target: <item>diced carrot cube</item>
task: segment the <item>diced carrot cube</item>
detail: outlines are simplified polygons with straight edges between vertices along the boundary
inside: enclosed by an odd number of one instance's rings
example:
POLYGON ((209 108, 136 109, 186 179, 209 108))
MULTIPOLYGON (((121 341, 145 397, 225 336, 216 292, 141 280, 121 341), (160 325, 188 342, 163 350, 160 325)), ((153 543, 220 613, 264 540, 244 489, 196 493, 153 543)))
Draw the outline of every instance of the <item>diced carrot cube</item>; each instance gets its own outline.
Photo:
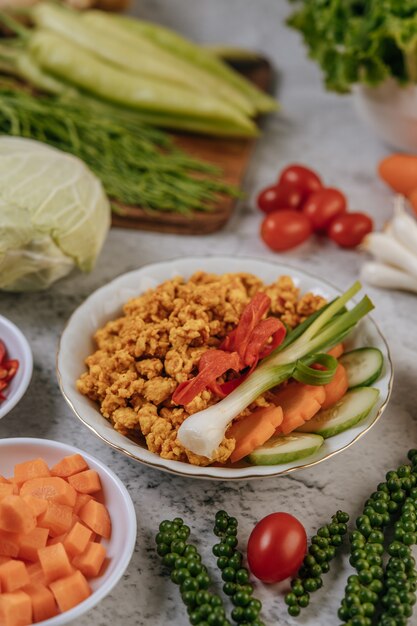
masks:
POLYGON ((23 499, 23 498, 17 495, 9 495, 0 500, 0 529, 9 532, 18 532, 29 533, 36 525, 36 520, 30 507, 23 499))
POLYGON ((32 605, 33 622, 40 622, 48 619, 58 614, 58 609, 52 592, 45 586, 41 584, 34 584, 32 583, 23 588, 23 591, 29 595, 32 605))
POLYGON ((76 500, 76 490, 63 479, 58 477, 49 477, 47 478, 36 478, 25 482, 21 487, 20 494, 22 496, 30 495, 57 504, 61 504, 73 507, 76 500))
POLYGON ((91 590, 86 579, 81 572, 77 570, 76 572, 65 578, 62 578, 50 584, 50 588, 55 597, 57 604, 62 612, 69 610, 89 597, 91 590))
POLYGON ((17 557, 19 550, 18 535, 14 533, 11 533, 0 531, 0 556, 9 557, 17 557))
POLYGON ((41 565, 39 561, 27 565, 27 570, 30 580, 30 584, 38 584, 47 585, 47 580, 41 565))
POLYGON ((64 543, 65 540, 68 534, 69 533, 64 533, 64 534, 54 537, 48 539, 47 543, 48 547, 50 545, 54 545, 58 543, 64 543))
POLYGON ((93 542, 89 542, 85 551, 81 554, 75 557, 72 562, 73 566, 79 570, 88 578, 90 578, 98 576, 106 556, 106 550, 102 544, 93 542))
POLYGON ((76 500, 76 502, 74 506, 74 514, 78 515, 80 510, 88 501, 92 499, 91 495, 81 493, 77 493, 76 500))
POLYGON ((88 544, 92 539, 93 532, 83 524, 79 522, 77 522, 70 531, 63 542, 65 548, 69 556, 74 556, 82 554, 85 550, 88 544))
POLYGON ((0 476, 0 484, 10 484, 11 482, 10 480, 1 475, 0 476))
POLYGON ((10 559, 12 560, 0 565, 0 579, 1 587, 4 592, 11 592, 16 591, 30 582, 29 576, 25 565, 23 561, 10 559))
POLYGON ((58 476, 64 478, 68 477, 88 469, 90 468, 84 458, 79 454, 75 454, 65 457, 51 468, 51 474, 54 476, 58 476))
POLYGON ((50 477, 50 472, 48 466, 42 458, 32 460, 28 461, 15 465, 14 470, 14 482, 21 484, 29 480, 37 478, 50 477))
POLYGON ((109 514, 105 506, 102 504, 92 499, 83 506, 79 512, 81 521, 83 522, 93 531, 106 539, 110 538, 111 532, 111 522, 109 514))
POLYGON ((68 481, 70 485, 72 485, 77 492, 82 493, 91 494, 100 491, 102 487, 101 484, 100 478, 97 472, 90 469, 68 477, 68 481))
POLYGON ((0 624, 3 626, 27 626, 32 623, 32 606, 30 598, 27 594, 22 591, 17 591, 13 593, 4 593, 0 595, 0 624))
POLYGON ((48 502, 48 507, 44 514, 41 515, 38 519, 38 526, 44 528, 48 528, 52 537, 60 535, 67 532, 71 528, 72 522, 72 508, 64 505, 48 502))
POLYGON ((37 527, 30 532, 31 533, 17 535, 20 546, 18 557, 25 560, 32 561, 38 561, 38 550, 45 547, 46 545, 49 533, 48 529, 37 527))
POLYGON ((35 517, 38 517, 46 511, 48 505, 46 500, 42 499, 29 495, 22 496, 25 501, 31 508, 35 517))
POLYGON ((65 577, 71 574, 73 570, 67 554, 62 543, 48 546, 41 548, 38 552, 39 559, 46 578, 49 583, 61 578, 65 577))

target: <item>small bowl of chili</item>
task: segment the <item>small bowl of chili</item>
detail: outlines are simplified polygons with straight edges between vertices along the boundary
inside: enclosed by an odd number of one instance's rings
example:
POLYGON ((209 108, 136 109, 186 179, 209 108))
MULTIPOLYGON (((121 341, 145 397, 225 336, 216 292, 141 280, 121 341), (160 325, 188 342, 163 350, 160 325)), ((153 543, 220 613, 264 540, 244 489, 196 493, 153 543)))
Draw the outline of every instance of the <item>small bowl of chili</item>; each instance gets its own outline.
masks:
POLYGON ((0 315, 0 419, 8 413, 14 408, 21 399, 28 388, 32 376, 33 366, 33 361, 31 349, 27 340, 23 334, 17 326, 5 317, 0 315))

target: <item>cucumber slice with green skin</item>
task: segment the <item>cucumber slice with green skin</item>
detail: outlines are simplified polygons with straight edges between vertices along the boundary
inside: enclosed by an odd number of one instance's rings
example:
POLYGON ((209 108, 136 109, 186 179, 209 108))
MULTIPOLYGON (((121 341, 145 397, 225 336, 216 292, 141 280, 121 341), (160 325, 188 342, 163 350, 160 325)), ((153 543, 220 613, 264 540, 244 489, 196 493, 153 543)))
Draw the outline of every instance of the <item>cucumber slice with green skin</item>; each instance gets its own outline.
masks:
POLYGON ((298 460, 313 454, 321 447, 324 441, 323 437, 315 434, 309 434, 293 433, 287 436, 281 435, 276 435, 270 438, 264 445, 259 447, 245 459, 253 465, 273 465, 287 463, 298 460))
POLYGON ((383 367, 383 356, 380 350, 376 348, 364 347, 346 353, 341 356, 339 360, 341 364, 345 367, 348 379, 349 388, 355 388, 361 386, 369 386, 379 378, 383 367))
POLYGON ((377 401, 379 394, 379 390, 371 387, 358 387, 347 392, 340 401, 327 409, 321 410, 310 420, 296 430, 298 432, 318 434, 325 438, 328 438, 338 434, 352 427, 357 424, 367 416, 377 401))

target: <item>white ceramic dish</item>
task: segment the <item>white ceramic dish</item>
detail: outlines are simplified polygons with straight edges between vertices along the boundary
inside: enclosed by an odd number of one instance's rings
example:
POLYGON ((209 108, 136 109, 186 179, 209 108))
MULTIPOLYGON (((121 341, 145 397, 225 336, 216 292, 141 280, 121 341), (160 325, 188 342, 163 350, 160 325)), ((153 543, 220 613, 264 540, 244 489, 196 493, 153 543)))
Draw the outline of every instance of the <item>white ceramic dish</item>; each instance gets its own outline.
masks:
POLYGON ((365 85, 356 85, 353 89, 355 107, 360 117, 372 130, 378 136, 390 146, 402 150, 417 151, 417 86, 401 87, 393 78, 380 85, 376 87, 369 87, 365 85))
POLYGON ((61 626, 79 618, 96 605, 110 592, 120 579, 125 571, 131 559, 136 541, 137 527, 135 510, 130 495, 118 477, 100 461, 86 452, 64 443, 50 440, 31 438, 12 438, 0 440, 0 474, 7 476, 13 475, 14 464, 35 458, 42 457, 50 467, 65 456, 78 453, 83 455, 90 467, 99 473, 103 488, 104 500, 112 521, 112 534, 110 539, 101 541, 106 548, 109 562, 107 567, 102 575, 89 581, 93 592, 89 598, 73 608, 48 620, 38 622, 39 626, 61 626))
POLYGON ((199 467, 177 461, 164 459, 115 431, 107 420, 99 413, 98 406, 77 391, 76 380, 85 370, 84 359, 95 350, 92 338, 94 332, 108 321, 121 314, 123 305, 127 300, 164 281, 178 275, 188 277, 198 270, 216 273, 233 272, 250 272, 260 277, 263 281, 271 283, 279 276, 285 274, 290 275, 303 292, 311 291, 329 298, 339 295, 339 291, 328 283, 314 276, 286 265, 245 258, 212 257, 208 258, 189 258, 154 264, 123 275, 93 293, 72 315, 61 337, 57 358, 57 373, 62 392, 75 413, 83 423, 108 444, 136 460, 161 470, 192 477, 227 480, 256 478, 283 474, 315 464, 345 449, 365 433, 377 420, 388 402, 392 381, 392 365, 386 340, 370 317, 362 321, 349 341, 349 347, 374 346, 380 349, 384 356, 384 371, 375 386, 380 390, 379 400, 367 418, 358 425, 345 432, 326 440, 321 449, 314 455, 297 462, 272 466, 220 467, 199 467))
POLYGON ((0 419, 12 410, 22 398, 28 387, 32 376, 33 366, 33 362, 32 353, 28 342, 23 334, 18 327, 6 318, 0 315, 0 338, 5 344, 8 354, 8 358, 19 360, 19 369, 4 392, 6 399, 0 403, 0 419))

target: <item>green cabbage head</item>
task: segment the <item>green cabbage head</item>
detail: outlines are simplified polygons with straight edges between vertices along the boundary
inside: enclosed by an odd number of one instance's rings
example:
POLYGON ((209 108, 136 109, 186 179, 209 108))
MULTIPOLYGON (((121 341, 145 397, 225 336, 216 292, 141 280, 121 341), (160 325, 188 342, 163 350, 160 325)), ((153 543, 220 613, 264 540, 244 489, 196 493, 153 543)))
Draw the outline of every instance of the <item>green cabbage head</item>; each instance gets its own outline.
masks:
POLYGON ((17 137, 1 136, 0 141, 0 289, 10 291, 33 291, 45 289, 58 279, 66 275, 76 266, 85 272, 91 270, 101 249, 110 225, 110 205, 100 182, 80 159, 39 142, 17 137))

